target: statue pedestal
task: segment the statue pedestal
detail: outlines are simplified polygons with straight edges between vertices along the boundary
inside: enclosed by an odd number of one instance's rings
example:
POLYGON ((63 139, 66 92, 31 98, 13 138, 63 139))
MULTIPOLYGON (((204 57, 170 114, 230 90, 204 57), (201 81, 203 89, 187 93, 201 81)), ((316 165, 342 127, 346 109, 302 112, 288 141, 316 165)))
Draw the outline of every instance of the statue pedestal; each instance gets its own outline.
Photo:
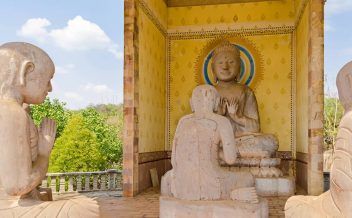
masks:
POLYGON ((280 177, 276 178, 255 178, 255 184, 258 195, 263 196, 290 196, 294 195, 295 191, 295 181, 294 177, 280 177))
POLYGON ((250 172, 255 179, 255 184, 258 195, 263 196, 290 196, 294 195, 295 191, 295 181, 294 177, 290 176, 283 176, 282 171, 277 167, 280 165, 281 159, 277 158, 238 158, 235 164, 231 165, 227 165, 223 162, 221 162, 221 166, 226 167, 231 171, 242 172, 250 172))
POLYGON ((193 201, 176 199, 176 198, 162 196, 160 199, 160 218, 207 218, 230 217, 253 217, 264 218, 268 217, 269 212, 268 209, 268 203, 266 199, 260 198, 259 203, 255 204, 246 203, 235 201, 229 200, 207 201, 193 201))

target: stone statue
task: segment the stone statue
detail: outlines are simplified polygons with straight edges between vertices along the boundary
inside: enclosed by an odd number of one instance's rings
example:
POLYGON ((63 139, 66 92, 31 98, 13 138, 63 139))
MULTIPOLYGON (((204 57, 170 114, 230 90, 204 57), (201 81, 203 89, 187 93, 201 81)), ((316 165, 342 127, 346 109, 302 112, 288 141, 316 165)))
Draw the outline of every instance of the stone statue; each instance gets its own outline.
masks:
POLYGON ((49 119, 44 119, 38 131, 22 104, 39 104, 44 101, 48 93, 52 89, 50 81, 54 73, 54 65, 52 61, 46 53, 40 49, 28 43, 8 43, 0 46, 0 123, 2 131, 0 131, 0 182, 4 190, 8 195, 19 196, 27 194, 37 187, 45 176, 47 171, 49 156, 53 146, 56 133, 56 125, 54 121, 49 119))
MULTIPOLYGON (((237 156, 237 150, 230 121, 226 118, 213 112, 218 105, 219 101, 219 97, 215 88, 209 85, 201 85, 194 89, 191 100, 191 106, 194 113, 182 117, 179 122, 176 131, 173 144, 171 161, 173 168, 162 178, 162 195, 176 198, 180 200, 197 201, 208 201, 208 204, 215 200, 235 200, 242 202, 259 205, 259 201, 255 189, 253 176, 248 172, 232 172, 220 166, 218 158, 220 148, 222 148, 224 161, 230 165, 235 163, 237 156)), ((172 209, 161 206, 161 211, 168 211, 169 214, 172 209)), ((182 214, 174 215, 172 217, 182 217, 182 214)), ((161 212, 161 217, 171 217, 165 215, 161 212)), ((261 201, 261 205, 266 204, 261 201)))
POLYGON ((278 148, 278 139, 273 135, 260 133, 260 123, 257 103, 255 95, 249 87, 238 83, 241 68, 240 57, 240 52, 238 48, 234 46, 228 41, 225 41, 216 47, 213 53, 212 69, 215 81, 216 81, 216 88, 221 97, 219 105, 217 109, 218 114, 226 116, 230 121, 235 135, 238 148, 242 157, 273 157, 278 148))
POLYGON ((54 142, 56 134, 56 126, 55 121, 45 118, 38 129, 30 117, 28 104, 40 104, 44 101, 48 93, 52 90, 51 81, 53 77, 55 68, 53 63, 49 56, 41 49, 28 43, 16 42, 4 44, 0 46, 0 217, 36 217, 40 215, 42 217, 99 217, 99 207, 94 200, 83 196, 73 196, 69 199, 52 201, 51 189, 38 188, 47 173, 49 158, 54 142))
POLYGON ((313 218, 324 217, 352 217, 352 170, 352 161, 351 163, 352 155, 352 62, 348 62, 340 71, 337 76, 337 85, 340 101, 345 109, 345 113, 341 120, 338 130, 337 139, 334 148, 333 162, 330 173, 330 190, 319 196, 296 196, 289 198, 285 206, 285 217, 309 217, 313 218))

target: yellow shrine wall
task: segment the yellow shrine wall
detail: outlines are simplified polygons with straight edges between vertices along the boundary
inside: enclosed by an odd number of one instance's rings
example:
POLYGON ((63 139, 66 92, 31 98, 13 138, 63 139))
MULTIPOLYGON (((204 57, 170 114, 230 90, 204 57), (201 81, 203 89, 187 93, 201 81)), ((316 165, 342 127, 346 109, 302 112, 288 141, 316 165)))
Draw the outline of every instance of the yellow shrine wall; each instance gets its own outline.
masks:
MULTIPOLYGON (((280 143, 280 151, 291 151, 291 98, 291 65, 292 53, 291 34, 281 34, 279 35, 268 35, 248 36, 246 39, 251 41, 254 45, 260 49, 263 61, 263 69, 264 73, 263 78, 259 85, 255 89, 255 93, 257 98, 261 123, 262 132, 269 133, 273 133, 278 136, 280 143)), ((194 70, 196 61, 200 51, 212 39, 198 39, 194 40, 175 40, 171 41, 170 48, 171 60, 169 64, 170 68, 170 89, 169 96, 170 102, 169 129, 169 144, 167 149, 171 150, 171 144, 177 124, 180 118, 186 114, 191 113, 189 102, 192 91, 199 83, 197 79, 201 72, 194 70)))
POLYGON ((254 23, 258 24, 263 23, 277 22, 277 21, 289 23, 293 21, 295 15, 294 2, 295 1, 290 0, 286 1, 270 1, 262 2, 240 3, 233 4, 211 5, 207 5, 187 7, 174 7, 168 8, 168 28, 171 29, 179 27, 199 25, 224 24, 236 24, 241 23, 245 28, 250 23, 254 23))
POLYGON ((197 59, 206 45, 217 37, 240 37, 251 43, 258 51, 261 60, 254 60, 258 63, 262 62, 263 78, 255 89, 261 121, 261 130, 265 133, 272 133, 278 136, 280 144, 279 151, 291 151, 293 146, 292 138, 293 118, 292 97, 293 49, 292 45, 293 39, 292 30, 286 29, 287 25, 294 26, 296 10, 294 1, 265 2, 185 7, 168 8, 168 30, 170 37, 168 52, 169 60, 169 90, 168 143, 165 150, 171 150, 174 133, 179 119, 186 114, 191 113, 189 102, 193 88, 199 84, 199 79, 200 70, 196 71, 197 59), (222 28, 221 24, 234 26, 224 31, 221 36, 210 33, 222 28), (279 30, 266 31, 271 25, 278 26, 279 30), (249 31, 250 28, 256 28, 256 25, 264 31, 249 31), (199 29, 205 30, 204 34, 196 34, 199 29), (242 34, 235 33, 237 28, 242 34))
POLYGON ((296 114, 297 114, 296 119, 297 130, 296 147, 296 152, 308 153, 308 109, 309 105, 308 102, 308 71, 308 42, 309 34, 308 30, 309 26, 309 9, 310 5, 308 3, 305 8, 302 16, 298 24, 296 32, 296 51, 297 55, 296 62, 296 78, 297 82, 296 95, 297 102, 296 104, 300 106, 297 107, 296 114))
POLYGON ((138 114, 139 134, 139 153, 159 151, 164 151, 165 145, 165 132, 166 84, 166 35, 162 31, 163 28, 162 23, 166 24, 166 6, 164 1, 156 0, 150 0, 138 5, 139 57, 139 78, 138 82, 139 90, 139 105, 137 113, 138 114), (157 26, 146 13, 150 13, 150 9, 159 22, 157 26))

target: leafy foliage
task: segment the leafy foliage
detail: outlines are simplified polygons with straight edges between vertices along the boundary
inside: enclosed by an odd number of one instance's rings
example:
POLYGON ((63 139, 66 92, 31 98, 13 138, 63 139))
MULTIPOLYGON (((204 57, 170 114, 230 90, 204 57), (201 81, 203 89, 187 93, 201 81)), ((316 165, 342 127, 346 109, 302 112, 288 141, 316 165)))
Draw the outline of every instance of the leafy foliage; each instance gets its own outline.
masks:
POLYGON ((98 113, 96 109, 92 107, 88 107, 90 108, 85 109, 80 112, 82 115, 87 126, 90 130, 96 134, 99 145, 99 149, 102 155, 106 160, 107 165, 115 168, 121 166, 122 152, 122 142, 121 137, 118 137, 121 131, 122 127, 118 128, 114 126, 107 123, 107 118, 98 113))
POLYGON ((61 102, 57 99, 55 99, 51 100, 50 98, 46 98, 46 99, 43 104, 37 105, 31 105, 30 109, 32 118, 34 122, 36 125, 40 125, 42 119, 46 117, 51 118, 56 121, 57 125, 57 133, 56 137, 59 137, 62 133, 66 125, 71 113, 67 110, 65 108, 66 103, 62 102, 61 102))
POLYGON ((96 134, 88 128, 81 114, 73 114, 69 120, 66 127, 61 135, 56 142, 50 158, 49 172, 84 172, 91 171, 104 170, 105 164, 105 160, 99 150, 99 143, 96 134))
POLYGON ((340 102, 337 98, 325 97, 324 100, 324 149, 327 150, 332 149, 334 145, 337 133, 337 129, 339 125, 341 119, 344 113, 344 110, 340 102))
POLYGON ((122 156, 122 139, 123 117, 123 109, 122 105, 115 105, 111 104, 105 105, 92 105, 85 109, 77 111, 72 111, 65 109, 66 103, 60 101, 56 99, 47 98, 42 105, 31 105, 31 115, 36 125, 39 125, 44 117, 48 117, 54 119, 57 123, 58 129, 55 144, 51 155, 49 169, 50 172, 92 171, 103 170, 110 168, 121 168, 122 156))

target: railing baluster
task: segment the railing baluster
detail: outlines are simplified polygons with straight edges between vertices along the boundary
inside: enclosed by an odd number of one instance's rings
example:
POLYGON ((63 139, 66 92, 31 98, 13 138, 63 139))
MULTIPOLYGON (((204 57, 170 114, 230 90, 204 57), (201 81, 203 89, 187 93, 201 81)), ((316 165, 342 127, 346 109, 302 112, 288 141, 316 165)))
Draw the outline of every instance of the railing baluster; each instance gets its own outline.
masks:
POLYGON ((58 192, 56 190, 56 176, 51 176, 51 185, 50 186, 53 193, 54 193, 58 192))
POLYGON ((73 177, 74 176, 70 175, 68 181, 68 192, 73 192, 74 191, 73 188, 73 177))
POLYGON ((93 175, 93 188, 94 192, 96 190, 98 190, 98 175, 93 175))
POLYGON ((90 189, 90 176, 91 175, 87 174, 85 176, 85 191, 89 191, 90 189))
POLYGON ((61 176, 60 177, 60 182, 59 189, 59 193, 61 193, 65 192, 65 176, 63 175, 61 176))
POLYGON ((77 178, 77 189, 76 190, 77 192, 82 191, 82 177, 83 176, 79 175, 75 178, 77 178))
POLYGON ((115 180, 114 182, 113 171, 111 170, 106 171, 108 172, 109 182, 109 190, 112 190, 114 188, 115 180))
POLYGON ((41 188, 45 188, 50 187, 53 193, 57 193, 74 192, 74 191, 79 192, 83 191, 87 192, 91 191, 118 190, 122 190, 121 179, 122 181, 122 175, 121 171, 115 170, 106 170, 108 171, 90 172, 81 172, 59 173, 48 173, 46 177, 42 182, 41 188), (90 183, 92 178, 92 185, 90 183))
POLYGON ((106 191, 106 174, 102 174, 101 177, 101 183, 100 190, 104 191, 105 189, 106 191))

